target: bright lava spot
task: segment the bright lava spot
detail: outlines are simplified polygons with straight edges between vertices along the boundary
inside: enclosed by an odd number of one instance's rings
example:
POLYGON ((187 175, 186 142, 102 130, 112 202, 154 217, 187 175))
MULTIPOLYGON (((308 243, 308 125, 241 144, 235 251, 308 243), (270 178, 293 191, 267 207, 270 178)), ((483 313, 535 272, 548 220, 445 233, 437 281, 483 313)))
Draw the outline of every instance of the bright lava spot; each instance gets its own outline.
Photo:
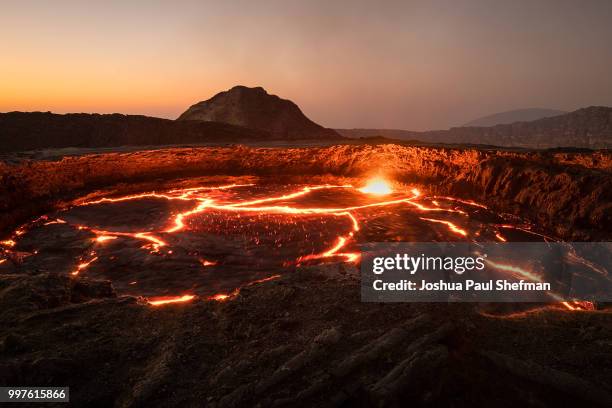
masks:
POLYGON ((209 296, 209 300, 220 301, 224 301, 230 298, 230 295, 226 294, 217 294, 210 297, 209 296))
POLYGON ((70 274, 77 276, 83 269, 86 269, 90 264, 98 259, 98 257, 95 257, 90 260, 86 262, 81 262, 83 263, 78 264, 77 269, 70 274))
POLYGON ((514 276, 522 277, 538 282, 542 282, 541 278, 533 273, 524 269, 514 265, 494 262, 490 260, 486 260, 487 263, 496 269, 513 273, 514 276))
POLYGON ((498 240, 502 242, 507 242, 507 239, 502 236, 499 232, 496 232, 495 235, 498 240))
POLYGON ((595 307, 593 303, 588 301, 573 301, 569 302, 565 301, 567 302, 562 302, 560 303, 568 309, 568 310, 575 311, 591 311, 595 310, 595 307))
POLYGON ((59 224, 66 224, 66 221, 62 219, 57 218, 57 219, 50 221, 47 222, 42 225, 48 226, 46 225, 59 224))
POLYGON ((153 306, 158 306, 167 304, 188 302, 192 300, 196 297, 193 295, 182 295, 184 296, 170 297, 165 297, 155 298, 148 300, 148 303, 153 306))
POLYGON ((361 192, 370 194, 379 195, 386 195, 390 194, 394 191, 385 179, 379 178, 374 178, 369 181, 365 186, 359 189, 361 192))
POLYGON ((117 237, 116 236, 104 235, 99 235, 95 240, 100 243, 111 240, 117 239, 117 237))
POLYGON ((458 227, 453 223, 449 221, 420 217, 421 220, 429 221, 431 222, 444 224, 448 226, 451 231, 458 234, 463 236, 467 236, 467 232, 464 230, 458 227))
POLYGON ((6 246, 8 247, 12 247, 16 245, 16 242, 14 240, 8 239, 9 240, 0 241, 0 245, 6 246))
POLYGON ((199 259, 200 262, 202 266, 212 266, 217 265, 217 262, 207 260, 203 259, 199 259))

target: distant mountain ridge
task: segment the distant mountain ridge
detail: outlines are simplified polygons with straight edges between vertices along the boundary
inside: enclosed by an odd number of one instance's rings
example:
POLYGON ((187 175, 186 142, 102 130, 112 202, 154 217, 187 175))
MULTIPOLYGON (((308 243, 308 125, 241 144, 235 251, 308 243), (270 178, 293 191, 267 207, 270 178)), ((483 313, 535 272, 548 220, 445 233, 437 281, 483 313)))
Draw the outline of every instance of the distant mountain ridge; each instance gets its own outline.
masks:
POLYGON ((0 113, 0 152, 8 152, 51 148, 80 147, 90 148, 103 147, 184 144, 228 143, 299 140, 343 140, 342 136, 313 122, 304 115, 295 103, 269 94, 262 88, 251 88, 238 86, 192 106, 176 120, 172 120, 139 115, 74 113, 70 114, 54 114, 50 112, 16 112, 0 113))
POLYGON ((527 122, 549 117, 556 116, 568 113, 568 112, 559 110, 538 108, 530 108, 526 109, 520 109, 502 112, 489 115, 476 119, 465 124, 463 127, 488 127, 500 124, 511 124, 517 122, 527 122))
POLYGON ((269 94, 262 88, 235 87, 208 100, 190 107, 177 121, 137 115, 107 114, 55 114, 48 112, 18 112, 0 113, 0 152, 9 152, 50 148, 81 147, 89 148, 127 146, 186 144, 231 143, 305 140, 326 141, 343 141, 342 137, 363 138, 382 137, 431 143, 494 145, 504 147, 545 148, 568 147, 599 149, 612 147, 612 107, 592 106, 569 113, 528 122, 518 122, 487 127, 457 127, 446 130, 421 132, 389 129, 340 129, 336 131, 324 128, 309 120, 294 103, 269 94), (236 123, 245 123, 247 127, 229 123, 221 123, 225 120, 236 123))
POLYGON ((268 132, 215 122, 179 122, 171 120, 137 115, 107 114, 55 114, 48 112, 10 112, 0 114, 0 152, 7 152, 50 148, 81 147, 90 148, 135 145, 196 144, 201 143, 230 141, 232 142, 270 140, 274 137, 268 132))
POLYGON ((283 99, 275 95, 268 94, 266 90, 261 87, 250 88, 243 86, 236 86, 227 91, 221 92, 209 99, 198 103, 190 107, 187 111, 180 115, 177 121, 207 121, 220 122, 265 131, 280 139, 294 140, 299 139, 327 139, 342 138, 339 134, 331 129, 324 128, 307 118, 296 104, 289 100, 283 99))
POLYGON ((479 144, 509 147, 542 148, 571 147, 596 149, 607 148, 612 148, 612 107, 592 106, 587 108, 583 108, 569 113, 528 122, 518 122, 510 124, 502 124, 490 127, 456 127, 446 130, 428 131, 422 132, 393 129, 335 129, 342 135, 348 137, 373 137, 380 136, 404 140, 412 140, 432 143, 479 144))

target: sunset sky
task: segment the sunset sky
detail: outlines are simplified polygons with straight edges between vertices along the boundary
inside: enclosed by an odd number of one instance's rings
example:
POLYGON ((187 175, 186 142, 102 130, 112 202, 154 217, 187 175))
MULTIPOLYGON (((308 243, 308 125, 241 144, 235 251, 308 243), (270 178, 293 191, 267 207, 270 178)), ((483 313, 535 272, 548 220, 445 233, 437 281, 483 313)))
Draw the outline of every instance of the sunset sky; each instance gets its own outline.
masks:
POLYGON ((612 105, 612 1, 489 1, 221 1, 0 1, 0 111, 117 112, 176 118, 187 107, 235 85, 262 86, 269 92, 295 101, 312 120, 329 127, 399 128, 417 130, 456 126, 487 114, 514 109, 536 107, 571 110, 590 105, 612 105))

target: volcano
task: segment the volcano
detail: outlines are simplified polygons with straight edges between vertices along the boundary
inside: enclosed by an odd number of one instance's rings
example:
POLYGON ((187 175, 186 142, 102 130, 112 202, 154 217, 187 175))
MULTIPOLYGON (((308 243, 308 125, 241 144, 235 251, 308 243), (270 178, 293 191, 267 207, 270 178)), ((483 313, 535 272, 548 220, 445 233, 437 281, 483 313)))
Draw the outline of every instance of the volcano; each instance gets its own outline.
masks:
MULTIPOLYGON (((4 384, 69 384, 74 406, 270 406, 325 406, 331 400, 337 406, 394 407, 410 399, 417 406, 448 406, 460 397, 459 406, 489 406, 489 401, 502 401, 495 406, 522 406, 534 401, 541 406, 611 406, 610 371, 605 354, 612 329, 609 306, 583 301, 531 304, 365 303, 360 301, 360 246, 371 242, 542 242, 562 239, 609 240, 610 154, 546 152, 527 153, 382 145, 338 146, 304 148, 222 147, 160 149, 151 151, 97 154, 34 162, 2 163, 0 231, 0 382, 4 384)), ((516 259, 507 264, 491 264, 501 276, 519 273, 527 281, 538 281, 537 270, 519 270, 516 259)))
POLYGON ((243 86, 236 86, 227 91, 221 92, 209 99, 198 103, 192 106, 177 119, 181 121, 205 121, 220 122, 270 132, 273 136, 283 139, 341 139, 340 135, 333 130, 325 128, 315 123, 305 116, 297 105, 291 101, 269 94, 261 87, 250 88, 243 86))

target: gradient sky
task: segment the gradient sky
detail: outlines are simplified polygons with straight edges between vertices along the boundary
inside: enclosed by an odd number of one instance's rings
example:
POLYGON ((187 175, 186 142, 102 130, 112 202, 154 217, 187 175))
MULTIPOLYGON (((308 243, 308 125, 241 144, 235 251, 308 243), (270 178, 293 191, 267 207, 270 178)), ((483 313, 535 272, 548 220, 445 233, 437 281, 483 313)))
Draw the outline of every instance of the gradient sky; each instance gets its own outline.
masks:
POLYGON ((418 130, 456 126, 487 114, 519 108, 540 107, 569 110, 591 105, 612 105, 612 1, 539 0, 407 1, 102 1, 0 1, 0 111, 107 112, 135 113, 175 118, 190 105, 234 85, 263 86, 269 92, 295 101, 312 120, 329 127, 400 128, 418 130))

